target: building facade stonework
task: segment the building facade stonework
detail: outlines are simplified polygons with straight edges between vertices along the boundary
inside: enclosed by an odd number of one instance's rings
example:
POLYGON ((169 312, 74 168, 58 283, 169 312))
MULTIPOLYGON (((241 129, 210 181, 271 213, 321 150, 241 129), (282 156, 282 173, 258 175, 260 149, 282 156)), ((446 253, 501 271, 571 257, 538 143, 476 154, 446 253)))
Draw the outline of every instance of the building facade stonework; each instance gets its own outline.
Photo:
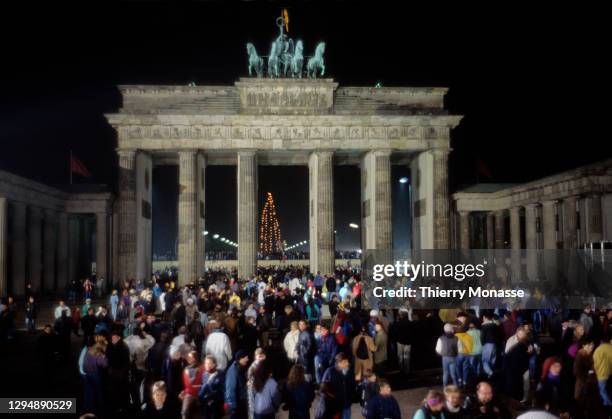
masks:
POLYGON ((257 165, 304 165, 309 169, 310 272, 332 273, 334 269, 333 170, 334 165, 354 165, 361 168, 362 186, 362 233, 364 249, 392 249, 390 174, 392 164, 404 164, 419 172, 420 187, 413 186, 419 209, 413 220, 413 244, 422 249, 448 248, 450 244, 447 162, 449 151, 450 132, 462 117, 448 114, 444 107, 445 88, 386 88, 340 87, 331 79, 259 79, 243 78, 232 86, 120 86, 124 106, 116 113, 105 115, 116 131, 120 164, 118 200, 118 261, 115 274, 117 279, 147 278, 151 268, 151 221, 143 210, 151 205, 151 197, 138 191, 145 186, 140 180, 152 174, 151 165, 178 164, 181 189, 179 201, 179 276, 182 283, 192 282, 202 273, 204 256, 203 241, 194 240, 204 231, 205 214, 197 218, 197 202, 204 202, 203 183, 198 192, 198 170, 210 165, 233 165, 237 167, 238 272, 243 277, 254 275, 257 264, 257 165), (198 159, 207 163, 197 165, 198 159))
POLYGON ((65 291, 71 281, 81 279, 80 275, 90 275, 93 270, 98 278, 104 278, 109 284, 113 280, 111 272, 112 261, 112 209, 114 196, 105 190, 73 193, 49 186, 0 170, 0 298, 7 295, 22 296, 26 293, 26 285, 30 284, 33 293, 50 293, 65 291), (83 260, 95 263, 95 271, 93 265, 78 267, 83 260), (95 235, 95 245, 90 245, 95 235))

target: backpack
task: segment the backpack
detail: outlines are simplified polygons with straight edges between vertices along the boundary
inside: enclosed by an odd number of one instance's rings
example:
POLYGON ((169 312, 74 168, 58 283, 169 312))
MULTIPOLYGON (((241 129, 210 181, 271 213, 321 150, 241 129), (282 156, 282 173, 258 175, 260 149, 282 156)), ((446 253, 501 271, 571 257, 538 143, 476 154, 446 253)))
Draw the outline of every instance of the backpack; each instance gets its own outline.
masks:
POLYGON ((361 336, 357 347, 356 354, 357 358, 364 360, 369 359, 369 354, 366 341, 364 336, 361 336))

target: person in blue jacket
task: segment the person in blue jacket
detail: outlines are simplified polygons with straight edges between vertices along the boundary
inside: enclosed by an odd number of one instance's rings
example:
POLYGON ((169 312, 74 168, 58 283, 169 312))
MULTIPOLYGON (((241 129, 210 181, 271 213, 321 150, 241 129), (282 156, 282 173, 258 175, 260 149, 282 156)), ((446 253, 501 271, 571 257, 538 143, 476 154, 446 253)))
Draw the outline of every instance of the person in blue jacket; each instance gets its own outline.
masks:
POLYGON ((199 399, 202 407, 203 419, 221 419, 224 415, 224 378, 223 371, 217 369, 217 363, 215 357, 211 355, 207 355, 204 361, 204 371, 202 375, 201 386, 199 392, 199 399))
POLYGON ((368 404, 366 419, 401 419, 401 415, 398 403, 391 393, 391 387, 388 381, 384 379, 380 379, 378 383, 379 385, 379 394, 374 397, 368 404))
POLYGON ((248 411, 247 382, 246 377, 246 373, 249 360, 249 354, 244 350, 238 350, 235 355, 234 361, 228 369, 225 378, 225 400, 230 418, 235 419, 246 418, 248 411))
POLYGON ((320 328, 321 338, 316 342, 315 367, 315 373, 316 383, 320 384, 324 372, 330 367, 334 365, 336 355, 338 351, 336 341, 334 336, 330 334, 329 326, 325 324, 321 324, 320 328))

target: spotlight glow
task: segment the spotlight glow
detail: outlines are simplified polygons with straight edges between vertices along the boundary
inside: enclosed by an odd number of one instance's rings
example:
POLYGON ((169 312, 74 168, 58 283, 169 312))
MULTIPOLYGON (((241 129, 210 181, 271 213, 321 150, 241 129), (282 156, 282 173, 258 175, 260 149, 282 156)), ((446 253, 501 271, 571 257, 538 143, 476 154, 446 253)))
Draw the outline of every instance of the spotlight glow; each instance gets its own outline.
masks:
POLYGON ((408 177, 402 177, 399 179, 399 183, 401 184, 405 184, 408 183, 409 180, 408 177))

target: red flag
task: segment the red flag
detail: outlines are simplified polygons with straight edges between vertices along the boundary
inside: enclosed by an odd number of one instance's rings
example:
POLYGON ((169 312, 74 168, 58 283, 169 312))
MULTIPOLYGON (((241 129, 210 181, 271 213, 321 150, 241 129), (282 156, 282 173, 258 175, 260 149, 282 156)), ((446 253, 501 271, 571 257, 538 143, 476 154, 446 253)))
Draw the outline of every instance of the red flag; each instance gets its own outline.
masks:
POLYGON ((75 173, 80 175, 84 177, 91 177, 91 173, 90 172, 84 164, 77 158, 73 156, 71 156, 71 163, 70 161, 71 169, 71 173, 75 173))
POLYGON ((489 168, 484 162, 484 161, 479 158, 478 157, 477 164, 477 175, 481 175, 489 179, 492 179, 493 177, 492 173, 489 168))

